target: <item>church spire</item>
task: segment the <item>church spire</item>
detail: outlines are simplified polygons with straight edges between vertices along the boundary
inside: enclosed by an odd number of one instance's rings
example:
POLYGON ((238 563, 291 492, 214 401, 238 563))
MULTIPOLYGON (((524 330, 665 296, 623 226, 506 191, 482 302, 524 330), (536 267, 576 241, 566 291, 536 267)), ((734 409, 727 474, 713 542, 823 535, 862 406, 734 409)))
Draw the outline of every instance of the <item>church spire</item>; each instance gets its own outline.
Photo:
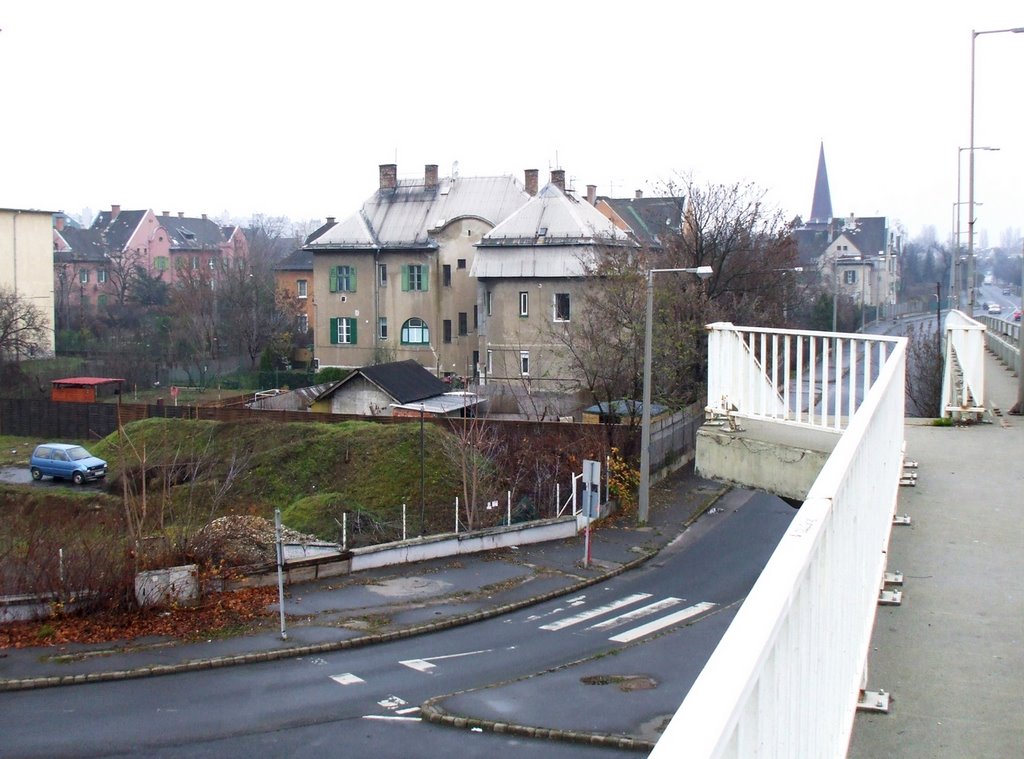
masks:
POLYGON ((828 223, 832 217, 832 207, 825 160, 823 142, 821 143, 810 218, 810 222, 828 223))

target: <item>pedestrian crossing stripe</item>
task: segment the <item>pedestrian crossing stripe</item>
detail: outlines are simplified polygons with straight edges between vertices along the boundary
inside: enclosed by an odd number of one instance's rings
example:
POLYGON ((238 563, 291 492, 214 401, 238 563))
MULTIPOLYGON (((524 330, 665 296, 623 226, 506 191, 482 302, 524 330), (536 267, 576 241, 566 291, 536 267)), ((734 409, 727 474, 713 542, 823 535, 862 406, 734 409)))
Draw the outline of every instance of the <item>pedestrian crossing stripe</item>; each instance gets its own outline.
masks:
POLYGON ((609 638, 612 642, 626 643, 651 634, 664 628, 680 622, 714 608, 715 604, 708 602, 702 602, 686 608, 609 638))
POLYGON ((341 685, 348 685, 366 682, 362 678, 350 673, 346 673, 333 676, 329 678, 341 685))
POLYGON ((684 599, 669 597, 664 599, 618 616, 603 622, 593 625, 586 629, 602 630, 614 628, 632 622, 636 620, 659 612, 681 603, 684 599))
POLYGON ((645 592, 631 595, 619 600, 578 614, 540 627, 539 629, 551 631, 556 631, 573 626, 648 598, 652 595, 645 592))

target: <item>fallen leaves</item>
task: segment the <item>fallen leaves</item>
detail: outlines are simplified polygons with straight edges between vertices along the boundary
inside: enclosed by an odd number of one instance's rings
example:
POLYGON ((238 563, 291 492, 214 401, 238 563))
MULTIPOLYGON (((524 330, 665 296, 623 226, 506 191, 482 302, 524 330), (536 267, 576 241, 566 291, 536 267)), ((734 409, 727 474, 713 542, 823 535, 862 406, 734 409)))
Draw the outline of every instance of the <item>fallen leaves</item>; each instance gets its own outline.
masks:
POLYGON ((172 638, 181 641, 189 641, 238 635, 258 628, 275 616, 276 610, 268 607, 276 603, 277 590, 273 587, 260 587, 228 592, 207 594, 198 606, 143 610, 98 612, 88 616, 71 616, 10 623, 0 626, 0 648, 18 648, 131 641, 138 638, 152 636, 172 638))

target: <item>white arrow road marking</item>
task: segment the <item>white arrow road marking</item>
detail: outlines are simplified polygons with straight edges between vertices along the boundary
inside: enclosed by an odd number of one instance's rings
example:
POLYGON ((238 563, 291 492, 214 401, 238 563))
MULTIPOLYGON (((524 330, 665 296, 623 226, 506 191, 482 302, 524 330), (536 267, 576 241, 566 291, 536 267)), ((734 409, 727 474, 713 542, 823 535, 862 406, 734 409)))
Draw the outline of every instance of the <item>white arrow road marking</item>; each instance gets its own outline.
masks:
POLYGON ((398 663, 421 672, 426 672, 437 666, 431 662, 474 655, 492 652, 492 649, 481 650, 419 659, 402 660, 398 663))
POLYGON ((349 685, 366 682, 364 680, 353 674, 349 673, 336 675, 329 678, 342 685, 349 685))
POLYGON ((702 602, 641 626, 609 638, 611 641, 625 643, 647 635, 713 608, 716 604, 709 602, 702 602))
POLYGON ((591 626, 586 629, 604 630, 620 626, 661 611, 682 602, 683 599, 671 597, 662 600, 618 616, 603 622, 591 626))
POLYGON ((363 715, 362 719, 375 720, 408 721, 420 722, 423 718, 419 717, 396 716, 388 715, 363 715))
POLYGON ((396 714, 402 715, 414 713, 420 711, 420 706, 414 706, 412 707, 408 707, 403 709, 399 709, 395 710, 396 714))
POLYGON ((556 631, 588 620, 650 597, 652 594, 642 593, 637 593, 619 600, 564 619, 547 625, 542 626, 538 629, 556 631))

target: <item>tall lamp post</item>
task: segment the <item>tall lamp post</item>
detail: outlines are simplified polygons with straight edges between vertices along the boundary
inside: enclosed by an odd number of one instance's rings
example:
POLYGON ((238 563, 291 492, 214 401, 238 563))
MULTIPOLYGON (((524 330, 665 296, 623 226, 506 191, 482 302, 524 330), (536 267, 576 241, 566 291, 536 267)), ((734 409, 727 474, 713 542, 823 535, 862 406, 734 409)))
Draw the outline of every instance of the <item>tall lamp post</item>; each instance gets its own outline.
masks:
POLYGON ((709 265, 689 268, 648 269, 647 282, 643 377, 640 480, 638 498, 638 522, 644 524, 648 521, 649 511, 650 468, 651 404, 651 382, 653 299, 653 280, 656 273, 682 272, 695 274, 703 280, 709 278, 714 272, 709 265))
MULTIPOLYGON (((962 185, 961 178, 962 152, 970 149, 972 157, 975 151, 1000 151, 999 147, 979 146, 958 148, 957 185, 957 201, 954 206, 955 216, 954 267, 955 274, 954 278, 956 291, 953 306, 958 308, 961 285, 961 278, 959 274, 959 269, 961 230, 960 220, 961 216, 961 206, 967 203, 961 201, 961 189, 962 185)), ((980 202, 973 205, 982 205, 980 202)), ((971 213, 973 218, 973 209, 971 213)))
POLYGON ((967 278, 969 315, 973 315, 973 310, 975 297, 974 250, 974 225, 975 221, 974 202, 975 148, 974 142, 975 124, 975 50, 977 37, 986 34, 1013 33, 1015 34, 1024 32, 1024 27, 1016 27, 1003 29, 976 31, 972 30, 971 46, 970 99, 969 193, 968 203, 969 207, 968 231, 967 278))

